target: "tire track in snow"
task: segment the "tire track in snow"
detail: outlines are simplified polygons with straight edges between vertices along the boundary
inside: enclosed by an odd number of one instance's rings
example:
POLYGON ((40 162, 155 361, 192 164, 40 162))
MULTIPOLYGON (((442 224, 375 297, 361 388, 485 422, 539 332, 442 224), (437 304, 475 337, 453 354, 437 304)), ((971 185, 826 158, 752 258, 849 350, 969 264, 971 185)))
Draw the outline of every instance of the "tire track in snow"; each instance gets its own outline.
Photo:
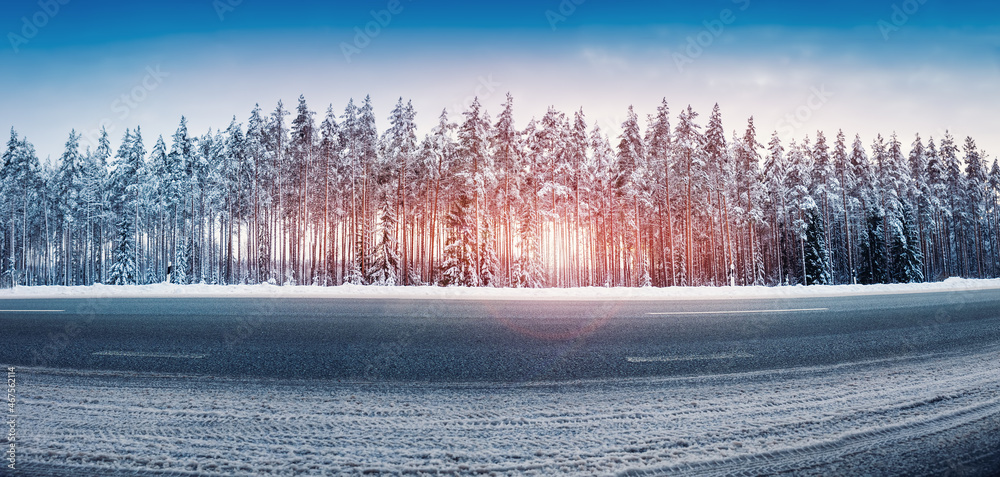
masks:
POLYGON ((340 384, 262 380, 251 381, 126 373, 81 372, 23 368, 19 456, 26 469, 71 469, 74 475, 118 473, 145 475, 322 475, 330 473, 423 474, 428 473, 522 475, 585 474, 614 475, 678 474, 739 475, 804 472, 891 445, 920 442, 965 426, 982 425, 1000 416, 1000 369, 995 348, 960 355, 916 356, 894 360, 705 377, 537 384, 519 386, 340 384))

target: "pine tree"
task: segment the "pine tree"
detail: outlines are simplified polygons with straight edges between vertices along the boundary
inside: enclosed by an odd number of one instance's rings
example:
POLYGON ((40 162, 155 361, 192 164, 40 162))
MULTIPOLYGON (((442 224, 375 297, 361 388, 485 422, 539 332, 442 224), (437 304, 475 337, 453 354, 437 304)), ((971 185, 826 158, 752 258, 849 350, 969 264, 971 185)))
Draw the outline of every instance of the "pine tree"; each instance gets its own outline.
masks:
POLYGON ((707 165, 707 183, 708 201, 712 209, 709 220, 712 280, 713 283, 735 285, 735 266, 730 237, 727 232, 730 228, 728 215, 730 198, 727 194, 732 187, 731 181, 735 173, 725 137, 719 105, 715 104, 706 129, 704 148, 707 165))
POLYGON ((965 209, 962 205, 967 203, 966 196, 968 188, 966 176, 962 172, 962 168, 958 154, 959 150, 951 134, 947 130, 940 144, 939 154, 945 170, 944 185, 945 197, 944 195, 943 213, 945 222, 947 246, 946 255, 946 262, 947 276, 967 276, 965 260, 963 258, 963 231, 961 225, 965 222, 965 209))
POLYGON ((83 284, 90 285, 96 282, 103 282, 106 275, 106 267, 103 258, 106 224, 110 215, 110 194, 108 184, 107 160, 110 156, 110 143, 106 129, 102 129, 95 152, 84 155, 83 168, 83 184, 81 190, 81 200, 83 204, 86 218, 85 259, 83 284))
POLYGON ((400 283, 405 285, 410 272, 408 266, 409 258, 407 254, 408 250, 404 245, 401 249, 399 243, 406 244, 406 233, 409 222, 406 217, 408 212, 407 197, 407 186, 412 178, 411 166, 417 151, 416 127, 414 123, 415 113, 411 103, 404 103, 401 97, 389 117, 390 127, 383 136, 381 158, 378 169, 378 186, 385 202, 384 207, 394 207, 392 228, 387 231, 392 237, 393 253, 400 257, 398 274, 400 283))
POLYGON ((946 241, 944 235, 946 222, 944 214, 947 202, 946 192, 947 184, 947 172, 936 145, 934 139, 930 137, 926 149, 926 170, 928 213, 930 217, 929 230, 931 246, 928 257, 930 274, 926 278, 936 280, 941 279, 947 274, 947 254, 945 250, 946 241))
POLYGON ((674 147, 682 173, 685 200, 684 205, 684 229, 683 233, 685 258, 684 265, 684 273, 680 285, 701 285, 701 280, 694 268, 695 246, 694 234, 695 228, 694 221, 695 215, 700 207, 700 203, 695 203, 696 197, 705 186, 707 179, 705 172, 705 160, 701 150, 704 140, 695 121, 698 115, 689 104, 686 110, 681 113, 674 135, 674 147))
POLYGON ((808 215, 810 206, 815 206, 815 200, 810 194, 813 180, 812 173, 812 157, 808 136, 800 145, 793 141, 789 146, 787 158, 787 174, 785 187, 789 192, 789 197, 787 213, 792 235, 785 248, 786 256, 786 263, 798 265, 788 269, 790 276, 794 277, 799 281, 805 281, 808 273, 805 253, 806 249, 804 241, 809 223, 808 215))
POLYGON ((140 185, 144 179, 145 153, 140 130, 138 128, 133 132, 126 130, 124 137, 112 164, 110 181, 112 197, 112 211, 118 218, 118 223, 128 225, 125 230, 119 230, 119 240, 122 233, 127 233, 132 241, 131 249, 133 253, 130 263, 132 268, 131 278, 133 282, 140 276, 137 271, 139 263, 138 256, 138 233, 140 210, 140 185))
POLYGON ((983 154, 977 147, 975 142, 971 137, 967 137, 963 147, 965 167, 966 188, 964 196, 965 200, 963 228, 968 236, 964 242, 968 250, 962 255, 967 264, 968 274, 977 278, 984 278, 984 267, 983 226, 982 219, 985 215, 985 206, 987 183, 986 171, 983 161, 983 154))
POLYGON ((8 224, 8 264, 6 272, 12 285, 28 285, 34 281, 29 265, 29 239, 34 234, 35 222, 34 205, 38 203, 42 190, 41 166, 33 147, 25 138, 19 138, 12 127, 10 139, 3 157, 3 165, 0 171, 0 191, 2 195, 8 224))
POLYGON ((380 208, 379 232, 371 266, 366 275, 365 279, 366 283, 381 286, 394 286, 400 283, 400 258, 398 252, 398 244, 393 232, 396 227, 395 207, 388 199, 387 193, 380 208))
POLYGON ((288 249, 291 280, 296 283, 311 283, 311 278, 308 274, 306 255, 303 251, 310 221, 309 203, 310 191, 311 175, 315 174, 315 150, 318 137, 313 118, 315 113, 309 110, 304 96, 300 94, 295 117, 291 123, 287 171, 288 180, 285 189, 287 209, 286 215, 288 222, 289 244, 288 249))
MULTIPOLYGON (((155 266, 160 267, 168 260, 170 247, 168 230, 170 209, 169 204, 171 188, 170 177, 170 165, 166 150, 166 146, 162 136, 159 136, 150 154, 149 160, 150 180, 149 186, 152 190, 151 213, 155 214, 156 236, 157 243, 155 249, 156 257, 155 266)), ((166 270, 158 267, 153 274, 157 281, 163 280, 166 276, 166 270)))
POLYGON ((529 202, 522 205, 519 220, 519 228, 518 232, 521 246, 521 253, 514 266, 513 281, 514 286, 520 288, 539 288, 544 286, 546 279, 541 260, 541 250, 539 234, 537 230, 539 222, 536 210, 529 202))
POLYGON ((856 228, 852 222, 855 216, 856 200, 853 196, 849 198, 848 193, 854 189, 857 179, 851 166, 847 147, 845 134, 840 129, 837 136, 834 148, 833 157, 835 175, 838 177, 838 187, 840 194, 840 201, 839 208, 842 215, 840 218, 843 229, 843 234, 839 239, 840 260, 834 261, 840 263, 840 267, 833 272, 840 274, 839 281, 843 283, 856 284, 854 241, 853 235, 856 228), (846 262, 843 257, 847 258, 846 262))
POLYGON ((470 216, 469 210, 472 206, 473 199, 466 194, 461 194, 452 204, 446 219, 446 223, 449 233, 443 253, 441 286, 478 286, 479 277, 477 271, 477 254, 475 248, 476 243, 474 218, 470 216))
POLYGON ((336 245, 336 231, 341 221, 343 213, 342 200, 342 194, 336 194, 343 184, 342 163, 341 155, 343 147, 340 141, 340 129, 331 104, 327 110, 325 117, 320 127, 320 136, 319 150, 322 181, 322 203, 316 208, 322 210, 321 237, 321 252, 322 262, 320 283, 325 286, 332 284, 335 280, 338 252, 336 245))
POLYGON ((736 160, 736 204, 734 208, 741 217, 737 217, 745 224, 747 244, 743 256, 745 270, 743 284, 764 285, 764 264, 759 235, 764 221, 761 205, 763 198, 762 180, 760 166, 761 157, 759 151, 763 146, 758 141, 753 117, 750 117, 743 138, 737 143, 736 160))
POLYGON ((350 270, 347 275, 345 282, 352 285, 360 285, 364 284, 364 277, 357 263, 352 263, 350 270))
POLYGON ((428 261, 425 273, 428 281, 434 282, 438 281, 439 264, 441 259, 437 252, 441 242, 440 225, 440 209, 444 198, 448 196, 449 189, 454 189, 445 181, 454 175, 450 172, 456 156, 455 150, 456 146, 451 135, 456 126, 448 120, 447 110, 442 110, 438 119, 438 123, 424 141, 421 148, 421 164, 427 172, 429 203, 430 201, 428 244, 428 261))
MULTIPOLYGON (((840 186, 839 180, 836 174, 834 160, 830 154, 825 135, 822 131, 817 131, 816 139, 811 152, 813 178, 812 176, 811 194, 818 206, 823 226, 827 234, 825 243, 829 246, 832 241, 830 233, 833 221, 834 207, 833 197, 835 197, 840 186)), ((832 260, 827 267, 832 273, 832 260)), ((828 259, 833 260, 832 253, 828 253, 828 259)))
POLYGON ((900 235, 905 242, 901 244, 896 244, 895 250, 897 267, 894 273, 894 280, 901 283, 912 283, 924 281, 923 264, 924 260, 916 224, 916 217, 909 204, 904 204, 901 225, 902 230, 900 235))
POLYGON ((924 250, 930 250, 929 241, 927 237, 933 221, 932 191, 929 179, 928 153, 919 134, 917 134, 911 148, 908 160, 910 169, 910 187, 906 194, 906 201, 904 205, 907 209, 906 214, 913 214, 913 223, 907 223, 908 231, 913 233, 914 237, 907 237, 908 244, 920 252, 921 263, 920 280, 910 280, 914 281, 923 281, 924 275, 931 273, 928 264, 924 259, 924 250))
POLYGON ((989 173, 989 195, 988 205, 990 213, 986 223, 992 222, 990 234, 992 239, 991 244, 992 259, 991 261, 992 271, 991 276, 997 276, 1000 272, 1000 162, 995 158, 989 173))
POLYGON ((508 220, 501 220, 502 230, 498 230, 500 244, 499 257, 503 283, 509 283, 513 282, 514 256, 514 237, 515 231, 512 227, 514 221, 510 220, 515 214, 515 207, 521 198, 518 192, 520 175, 518 169, 520 161, 520 133, 515 129, 513 115, 513 96, 507 92, 506 100, 493 128, 493 133, 490 139, 490 147, 494 152, 499 186, 498 193, 499 213, 508 220))
POLYGON ((241 125, 237 123, 234 116, 226 133, 224 171, 220 176, 220 185, 224 190, 225 200, 227 209, 226 252, 225 281, 242 283, 247 280, 249 272, 243 267, 250 259, 242 254, 244 247, 243 224, 250 225, 253 214, 254 165, 248 152, 241 125), (233 239, 234 227, 237 237, 233 239), (235 270, 231 269, 233 265, 235 259, 235 270), (236 256, 234 260, 234 247, 236 256))
POLYGON ((171 282, 177 284, 188 284, 190 275, 192 262, 189 251, 190 236, 183 236, 178 239, 172 267, 171 282))
POLYGON ((805 241, 805 285, 825 285, 830 283, 829 252, 827 247, 825 230, 821 214, 816 204, 811 203, 807 205, 806 215, 808 219, 805 241))
POLYGON ((357 239, 358 243, 358 265, 360 270, 369 269, 372 258, 373 237, 375 232, 374 222, 375 210, 377 203, 373 189, 372 172, 371 167, 377 162, 378 154, 378 135, 375 122, 374 108, 371 102, 370 96, 366 96, 362 106, 357 109, 357 116, 353 133, 356 137, 356 156, 361 168, 361 187, 360 206, 361 216, 357 239))
POLYGON ((617 189, 619 194, 626 195, 630 192, 628 189, 635 186, 633 174, 639 166, 645 156, 645 146, 639 128, 637 115, 631 106, 627 110, 626 118, 622 125, 622 132, 619 138, 615 165, 613 171, 613 186, 617 189))
POLYGON ((481 112, 478 97, 464 114, 465 119, 457 130, 458 142, 457 147, 458 173, 459 185, 463 194, 468 194, 471 201, 471 210, 463 207, 470 215, 472 231, 468 234, 461 234, 461 240, 471 240, 462 246, 471 249, 473 255, 469 258, 473 266, 464 279, 468 280, 468 286, 480 286, 481 282, 480 271, 477 266, 482 262, 480 238, 483 227, 483 203, 486 196, 487 185, 493 182, 487 147, 490 134, 490 124, 481 112))
POLYGON ((288 129, 285 123, 285 117, 291 114, 284 107, 283 102, 279 100, 275 108, 267 118, 264 127, 265 145, 269 161, 268 168, 272 175, 270 186, 271 205, 268 218, 271 238, 273 242, 271 273, 268 280, 282 285, 291 283, 293 279, 289 265, 289 227, 288 212, 289 208, 288 197, 289 168, 292 162, 288 160, 288 129))
POLYGON ((55 201, 60 223, 62 239, 60 244, 62 265, 60 272, 63 278, 61 282, 64 286, 77 285, 77 267, 73 252, 75 248, 74 240, 80 207, 80 199, 83 183, 83 168, 82 159, 79 152, 79 142, 80 136, 73 130, 70 134, 65 146, 65 151, 60 159, 59 166, 53 179, 53 200, 55 201))
POLYGON ((849 205, 855 212, 856 217, 851 235, 848 240, 852 243, 853 267, 851 271, 852 283, 860 281, 860 270, 863 264, 867 259, 859 248, 861 244, 868 241, 869 235, 868 213, 870 209, 876 202, 873 189, 876 182, 875 174, 860 136, 856 135, 851 147, 846 174, 851 179, 843 185, 850 200, 849 205))
POLYGON ((544 262, 549 272, 550 281, 546 285, 556 287, 561 286, 562 272, 562 264, 558 249, 559 237, 558 223, 560 219, 559 207, 568 195, 569 190, 565 183, 565 179, 568 162, 566 158, 566 118, 563 113, 550 106, 529 140, 529 144, 536 156, 534 160, 539 178, 539 217, 543 222, 540 231, 540 237, 543 247, 544 262))
MULTIPOLYGON (((607 136, 602 132, 599 126, 595 125, 590 135, 590 147, 593 154, 589 168, 597 190, 591 200, 595 205, 594 218, 595 237, 593 245, 594 251, 595 284, 606 287, 614 285, 612 269, 613 222, 612 218, 615 210, 612 191, 613 171, 615 156, 607 136)), ((677 270, 679 281, 684 277, 683 263, 680 263, 677 270)), ((523 211, 521 217, 532 218, 530 211, 523 211)), ((528 174, 524 180, 530 183, 532 175, 528 174)), ((523 193, 530 194, 530 189, 523 193)))
POLYGON ((248 120, 245 138, 244 150, 252 171, 252 190, 251 205, 253 218, 250 230, 250 262, 253 270, 250 279, 252 283, 260 283, 266 281, 271 274, 271 236, 268 232, 268 226, 270 222, 266 216, 270 202, 270 196, 265 185, 271 183, 271 169, 266 146, 265 125, 259 105, 255 105, 248 120))
MULTIPOLYGON (((587 207, 586 197, 592 188, 592 183, 589 179, 589 172, 587 168, 589 140, 585 115, 581 108, 574 114, 573 123, 568 129, 565 152, 568 164, 568 177, 567 181, 572 195, 571 224, 567 224, 567 228, 569 237, 562 243, 566 244, 567 253, 572 255, 569 266, 568 286, 582 286, 590 281, 584 277, 585 271, 585 260, 583 256, 583 246, 580 239, 584 225, 584 214, 587 207)), ((653 188, 649 187, 649 193, 653 193, 653 188)))
POLYGON ((483 235, 480 241, 482 249, 478 266, 480 273, 480 286, 487 287, 492 287, 496 286, 496 278, 499 265, 495 247, 494 246, 494 237, 491 226, 487 225, 483 230, 483 235))
POLYGON ((858 278, 859 283, 867 285, 886 282, 886 271, 884 267, 887 262, 885 255, 886 243, 884 228, 884 213, 877 204, 871 204, 865 214, 865 228, 859 244, 860 248, 858 278))
POLYGON ((676 191, 676 179, 677 175, 673 169, 676 161, 671 152, 672 142, 670 126, 669 105, 664 97, 658 107, 655 115, 651 117, 645 139, 649 161, 649 167, 655 170, 654 174, 658 179, 656 187, 656 198, 660 201, 659 212, 661 219, 662 251, 662 260, 666 277, 664 285, 673 286, 678 283, 678 259, 675 241, 674 216, 674 207, 676 191))
POLYGON ((182 116, 179 125, 172 137, 171 149, 167 156, 166 176, 164 178, 164 193, 171 212, 168 256, 173 258, 173 272, 170 279, 175 283, 187 283, 187 276, 183 276, 183 281, 179 281, 183 266, 187 261, 187 252, 183 253, 184 263, 177 259, 182 255, 180 248, 186 242, 186 238, 190 235, 194 219, 193 214, 193 163, 196 152, 194 143, 188 134, 186 118, 182 116))
POLYGON ((137 275, 135 259, 134 240, 134 226, 131 222, 131 214, 122 214, 117 226, 118 232, 114 257, 114 261, 109 271, 109 277, 108 282, 112 285, 133 285, 137 284, 137 275))
POLYGON ((788 265, 784 256, 784 247, 787 240, 787 199, 789 195, 787 188, 788 168, 785 156, 785 150, 776 131, 772 135, 768 145, 768 152, 764 166, 764 172, 765 188, 772 193, 766 195, 765 207, 768 211, 771 240, 771 274, 773 283, 782 284, 787 283, 788 265))
POLYGON ((614 189, 614 196, 620 201, 617 205, 618 213, 614 215, 621 218, 623 226, 620 230, 627 231, 626 242, 630 244, 626 249, 631 251, 631 258, 623 250, 621 264, 633 271, 623 283, 633 285, 648 275, 648 263, 644 259, 640 251, 641 243, 642 218, 639 212, 639 201, 647 199, 644 189, 645 177, 644 163, 646 157, 645 148, 638 124, 638 118, 630 105, 623 125, 617 149, 616 161, 612 173, 612 185, 614 189))

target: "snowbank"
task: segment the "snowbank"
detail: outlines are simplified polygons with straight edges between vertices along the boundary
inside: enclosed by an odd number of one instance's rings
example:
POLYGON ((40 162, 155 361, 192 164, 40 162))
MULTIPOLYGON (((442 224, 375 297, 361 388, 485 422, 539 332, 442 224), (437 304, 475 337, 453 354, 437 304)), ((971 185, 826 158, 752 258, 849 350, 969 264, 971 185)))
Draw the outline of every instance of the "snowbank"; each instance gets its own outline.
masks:
POLYGON ((929 471, 922 463, 934 463, 936 469, 962 468, 964 455, 944 455, 965 439, 981 441, 988 448, 1000 406, 1000 382, 994 346, 959 355, 917 355, 887 360, 714 376, 537 384, 485 385, 301 382, 33 368, 19 368, 18 407, 19 470, 27 475, 342 475, 647 475, 897 474, 915 470, 929 471))
POLYGON ((660 288, 603 288, 599 287, 534 289, 437 287, 433 286, 407 287, 385 287, 346 285, 331 287, 306 286, 242 285, 187 285, 161 284, 130 286, 97 285, 68 287, 56 286, 21 287, 0 290, 0 299, 33 298, 148 297, 295 297, 328 298, 437 299, 504 300, 538 299, 545 300, 663 300, 708 299, 779 298, 866 295, 981 290, 1000 290, 1000 279, 972 279, 950 278, 942 282, 910 284, 758 287, 682 287, 660 288))

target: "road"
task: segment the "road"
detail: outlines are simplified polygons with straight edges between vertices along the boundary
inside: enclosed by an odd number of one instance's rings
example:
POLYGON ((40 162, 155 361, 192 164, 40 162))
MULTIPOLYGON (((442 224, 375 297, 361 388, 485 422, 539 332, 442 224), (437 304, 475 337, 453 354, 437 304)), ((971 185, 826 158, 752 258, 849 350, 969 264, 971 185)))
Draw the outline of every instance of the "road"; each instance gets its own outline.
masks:
POLYGON ((65 368, 194 373, 212 375, 304 379, 512 382, 578 379, 698 375, 829 364, 929 352, 960 350, 972 345, 1000 343, 1000 294, 992 290, 959 294, 937 293, 777 300, 620 302, 554 301, 428 301, 218 298, 186 299, 3 300, 0 305, 3 310, 66 310, 61 312, 0 311, 0 362, 23 366, 36 365, 65 368))
MULTIPOLYGON (((578 459, 583 473, 619 473, 647 469, 666 473, 785 472, 818 474, 863 471, 882 475, 951 472, 986 476, 1000 469, 1000 400, 986 391, 1000 385, 996 348, 1000 343, 1000 291, 973 291, 790 299, 681 301, 529 301, 199 298, 0 300, 0 363, 35 373, 39 389, 66 390, 73 402, 96 387, 112 393, 140 382, 144 392, 182 389, 200 397, 191 409, 202 413, 207 392, 229 389, 221 408, 244 407, 247 382, 280 396, 294 387, 304 401, 321 394, 365 395, 391 408, 405 402, 420 403, 412 389, 438 393, 425 406, 460 421, 469 418, 455 396, 478 390, 478 396, 519 391, 510 412, 539 413, 538 388, 571 396, 566 406, 602 410, 624 397, 693 393, 691 400, 711 400, 738 385, 757 390, 739 398, 750 406, 736 412, 731 404, 718 404, 733 419, 748 419, 765 411, 776 414, 750 427, 772 425, 777 416, 796 416, 807 423, 778 430, 802 446, 769 444, 765 435, 756 447, 724 437, 722 451, 688 442, 687 459, 664 456, 615 464, 605 461, 612 449, 578 459), (863 401, 845 409, 837 396, 816 400, 812 414, 838 408, 861 438, 824 420, 821 426, 803 409, 800 389, 833 386, 824 393, 854 395, 849 380, 860 376, 885 381, 854 396, 863 401), (914 381, 898 382, 893 370, 911 370, 914 381), (763 398, 778 383, 786 393, 763 398), (797 429, 815 424, 815 435, 797 429), (955 376, 950 388, 936 385, 955 376)), ((85 474, 124 465, 128 474, 175 469, 187 451, 178 451, 178 461, 151 468, 133 454, 108 458, 115 464, 61 461, 62 444, 46 453, 25 450, 28 472, 52 476, 68 469, 85 474)), ((48 415, 117 423, 133 435, 146 422, 157 420, 152 410, 121 415, 95 404, 99 397, 81 398, 85 406, 70 412, 58 397, 39 392, 23 406, 48 415)), ((493 472, 517 474, 561 469, 549 455, 518 457, 524 466, 470 453, 466 466, 421 455, 423 468, 470 472, 486 458, 493 472)), ((677 421, 670 407, 647 411, 645 420, 616 423, 623 434, 590 421, 590 432, 604 432, 609 443, 641 426, 677 421)), ((414 442, 398 441, 377 455, 357 454, 357 471, 409 472, 406 463, 377 467, 414 442)), ((22 424, 48 441, 67 439, 58 420, 22 424)), ((263 473, 257 467, 219 466, 196 468, 195 475, 263 473)), ((194 432, 208 424, 180 426, 164 415, 164 427, 178 426, 166 439, 194 432)), ((709 414, 699 413, 682 434, 704 433, 709 414)), ((335 461, 317 465, 316 472, 352 464, 335 461)), ((540 420, 535 432, 566 425, 540 420)), ((120 436, 104 436, 112 449, 124 445, 120 436)), ((435 422, 420 421, 418 427, 437 429, 435 422)), ((336 429, 345 422, 336 418, 325 426, 336 429)), ((74 436, 94 443, 95 436, 85 433, 74 436)), ((261 418, 246 415, 241 422, 256 422, 261 418)), ((337 446, 338 455, 357 451, 337 446)), ((297 409, 308 415, 314 407, 297 409)))

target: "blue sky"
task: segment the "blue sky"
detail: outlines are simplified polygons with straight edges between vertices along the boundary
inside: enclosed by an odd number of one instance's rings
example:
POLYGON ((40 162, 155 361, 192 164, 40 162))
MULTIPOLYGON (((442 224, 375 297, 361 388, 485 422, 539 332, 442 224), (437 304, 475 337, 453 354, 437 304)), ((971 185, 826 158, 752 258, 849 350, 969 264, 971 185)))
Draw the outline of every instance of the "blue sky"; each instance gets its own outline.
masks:
POLYGON ((753 114, 763 142, 774 129, 787 139, 815 136, 815 131, 859 133, 868 144, 875 134, 897 132, 908 145, 915 132, 940 137, 946 127, 958 136, 972 135, 993 157, 1000 149, 996 115, 1000 105, 1000 5, 984 1, 913 0, 812 2, 729 0, 695 2, 578 0, 467 2, 400 0, 395 14, 379 14, 394 5, 388 0, 350 2, 233 0, 98 2, 69 0, 51 15, 36 1, 4 0, 0 31, 8 32, 0 50, 0 127, 13 127, 35 144, 40 156, 58 156, 70 128, 90 134, 104 124, 118 141, 126 128, 141 125, 148 147, 159 134, 170 135, 183 113, 196 133, 227 126, 233 115, 244 122, 255 103, 270 111, 279 99, 292 108, 299 94, 304 94, 311 108, 322 113, 330 103, 340 113, 348 100, 371 94, 382 125, 397 97, 413 98, 423 133, 445 108, 455 113, 475 95, 494 113, 508 90, 514 95, 519 127, 551 105, 568 112, 582 107, 590 120, 614 135, 630 103, 644 117, 665 97, 675 112, 691 103, 705 118, 715 102, 721 103, 726 129, 742 129, 753 114), (356 28, 378 34, 359 38, 356 28), (38 28, 24 31, 24 18, 38 28), (376 16, 389 23, 375 27, 376 16))

